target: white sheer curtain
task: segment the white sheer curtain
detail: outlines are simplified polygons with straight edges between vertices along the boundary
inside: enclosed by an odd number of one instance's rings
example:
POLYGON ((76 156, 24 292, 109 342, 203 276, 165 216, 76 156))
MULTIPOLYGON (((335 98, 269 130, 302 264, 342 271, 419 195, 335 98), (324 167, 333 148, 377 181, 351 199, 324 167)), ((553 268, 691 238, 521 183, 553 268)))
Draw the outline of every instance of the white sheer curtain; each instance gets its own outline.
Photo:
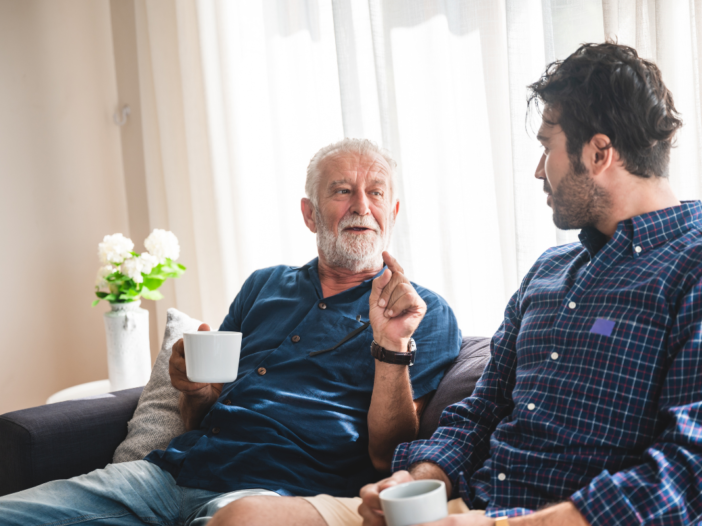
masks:
MULTIPOLYGON (((319 147, 347 136, 372 138, 392 151, 399 164, 401 209, 392 248, 414 281, 443 295, 454 308, 464 334, 489 335, 499 326, 506 301, 534 260, 547 247, 577 239, 577 232, 560 232, 553 226, 541 184, 532 177, 541 152, 525 119, 525 86, 536 80, 549 61, 565 58, 581 43, 615 37, 658 62, 686 123, 673 154, 671 179, 681 199, 700 198, 701 111, 700 92, 701 0, 196 0, 212 174, 212 190, 219 255, 210 272, 200 271, 200 279, 223 287, 223 296, 232 299, 245 278, 256 268, 279 264, 301 265, 316 255, 314 236, 304 227, 299 210, 307 162, 319 147)), ((197 264, 206 269, 208 262, 200 258, 197 264)))

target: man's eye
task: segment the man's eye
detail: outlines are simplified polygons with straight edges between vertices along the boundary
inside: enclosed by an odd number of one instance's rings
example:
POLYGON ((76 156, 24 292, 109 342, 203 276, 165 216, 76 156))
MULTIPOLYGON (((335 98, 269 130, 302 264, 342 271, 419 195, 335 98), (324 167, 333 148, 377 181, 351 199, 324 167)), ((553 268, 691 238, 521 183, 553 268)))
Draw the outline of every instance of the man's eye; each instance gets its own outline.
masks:
POLYGON ((349 193, 349 190, 347 189, 341 189, 337 190, 337 193, 341 193, 344 194, 349 193))

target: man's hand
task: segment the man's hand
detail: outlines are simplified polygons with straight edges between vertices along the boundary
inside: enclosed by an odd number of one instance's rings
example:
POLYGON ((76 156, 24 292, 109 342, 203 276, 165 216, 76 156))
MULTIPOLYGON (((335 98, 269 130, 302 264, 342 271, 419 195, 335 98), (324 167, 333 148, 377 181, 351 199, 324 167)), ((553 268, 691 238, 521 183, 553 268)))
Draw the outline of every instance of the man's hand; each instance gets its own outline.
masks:
POLYGON ((363 526, 385 526, 385 520, 381 509, 379 496, 380 492, 387 488, 403 483, 415 480, 409 472, 405 471, 398 471, 390 477, 373 484, 369 484, 363 487, 360 492, 362 503, 359 507, 358 512, 363 518, 363 526))
POLYGON ((383 252, 383 258, 388 268, 383 274, 374 280, 369 302, 369 316, 375 341, 384 348, 395 351, 406 351, 409 339, 415 331, 426 313, 426 305, 404 274, 402 267, 388 252, 383 252))
MULTIPOLYGON (((218 396, 221 392, 223 384, 197 383, 188 380, 186 372, 186 365, 184 353, 184 340, 181 338, 173 345, 172 352, 169 362, 169 373, 173 387, 186 395, 204 397, 208 397, 214 389, 218 396)), ((204 323, 199 326, 198 331, 209 331, 211 330, 208 324, 204 323)))
MULTIPOLYGON (((223 383, 200 383, 192 382, 187 378, 183 339, 181 337, 173 346, 169 364, 169 373, 173 387, 181 392, 180 407, 181 416, 187 430, 196 429, 203 417, 222 392, 223 383)), ((210 331, 210 326, 204 323, 197 329, 201 331, 210 331)))

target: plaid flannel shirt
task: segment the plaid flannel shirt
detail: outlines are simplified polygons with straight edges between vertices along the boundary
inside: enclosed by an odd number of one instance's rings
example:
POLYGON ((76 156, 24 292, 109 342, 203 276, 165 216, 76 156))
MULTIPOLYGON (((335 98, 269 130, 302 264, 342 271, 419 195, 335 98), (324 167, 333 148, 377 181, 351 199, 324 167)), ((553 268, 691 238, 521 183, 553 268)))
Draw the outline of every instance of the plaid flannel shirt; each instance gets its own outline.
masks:
POLYGON ((486 509, 488 516, 525 514, 549 503, 570 499, 592 525, 695 524, 702 516, 702 203, 684 201, 681 206, 664 209, 622 221, 610 241, 595 229, 583 229, 579 243, 549 249, 537 260, 508 304, 504 321, 492 340, 490 360, 472 396, 446 409, 432 438, 398 446, 393 462, 394 472, 425 460, 437 464, 446 472, 460 496, 472 507, 486 509))

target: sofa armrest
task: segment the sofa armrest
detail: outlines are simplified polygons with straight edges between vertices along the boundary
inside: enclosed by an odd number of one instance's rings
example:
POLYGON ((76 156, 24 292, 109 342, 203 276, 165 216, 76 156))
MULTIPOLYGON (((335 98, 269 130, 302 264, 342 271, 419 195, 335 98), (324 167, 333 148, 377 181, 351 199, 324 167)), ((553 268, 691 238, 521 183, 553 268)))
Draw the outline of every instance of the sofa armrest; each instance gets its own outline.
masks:
POLYGON ((88 398, 41 406, 0 415, 0 496, 26 489, 51 480, 68 478, 102 468, 112 461, 114 450, 127 435, 127 423, 133 415, 143 388, 139 387, 88 398))

